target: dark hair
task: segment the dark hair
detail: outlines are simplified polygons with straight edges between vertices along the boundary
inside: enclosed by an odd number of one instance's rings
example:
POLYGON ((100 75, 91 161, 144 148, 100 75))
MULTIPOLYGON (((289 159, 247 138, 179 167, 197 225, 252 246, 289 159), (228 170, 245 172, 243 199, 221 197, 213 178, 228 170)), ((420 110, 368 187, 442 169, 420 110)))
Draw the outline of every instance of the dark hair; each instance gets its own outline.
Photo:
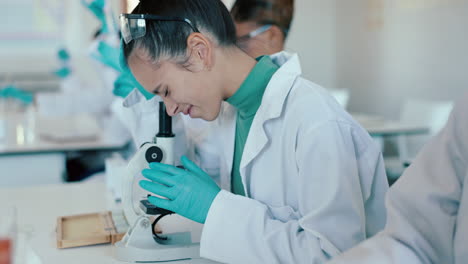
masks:
POLYGON ((237 0, 234 4, 231 10, 231 14, 235 22, 254 22, 260 25, 272 24, 278 26, 282 31, 285 37, 287 37, 293 17, 294 11, 294 0, 237 0))
MULTIPOLYGON (((220 46, 234 46, 236 43, 236 38, 235 27, 229 12, 223 3, 219 0, 141 0, 131 14, 149 14, 163 16, 175 16, 188 19, 192 22, 194 26, 203 32, 207 32, 214 37, 220 46)), ((183 57, 185 61, 178 63, 185 63, 188 58, 186 58, 187 38, 193 31, 187 23, 178 21, 166 21, 146 20, 146 35, 123 46, 125 59, 126 61, 134 49, 142 49, 146 51, 151 59, 156 62, 163 56, 167 56, 171 58, 183 57)))

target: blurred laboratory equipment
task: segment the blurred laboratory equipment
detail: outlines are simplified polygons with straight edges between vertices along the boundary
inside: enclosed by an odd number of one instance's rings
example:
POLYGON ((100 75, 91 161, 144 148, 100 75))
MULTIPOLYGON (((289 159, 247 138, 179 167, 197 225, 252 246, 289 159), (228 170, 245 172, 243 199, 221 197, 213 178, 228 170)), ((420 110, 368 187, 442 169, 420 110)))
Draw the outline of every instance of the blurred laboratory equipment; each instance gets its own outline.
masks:
POLYGON ((1 212, 0 217, 0 264, 11 264, 15 263, 14 261, 15 255, 16 229, 16 211, 14 207, 6 207, 4 208, 0 207, 1 212))

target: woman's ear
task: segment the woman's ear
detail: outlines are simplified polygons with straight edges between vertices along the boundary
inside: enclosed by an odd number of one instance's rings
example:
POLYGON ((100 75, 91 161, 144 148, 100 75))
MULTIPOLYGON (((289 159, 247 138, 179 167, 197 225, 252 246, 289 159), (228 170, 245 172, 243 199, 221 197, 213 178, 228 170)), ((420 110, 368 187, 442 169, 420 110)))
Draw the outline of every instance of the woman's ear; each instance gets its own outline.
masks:
POLYGON ((267 31, 269 31, 269 35, 271 43, 283 43, 284 41, 284 34, 280 28, 276 25, 272 25, 270 29, 267 31))
POLYGON ((213 49, 212 42, 201 33, 192 33, 187 40, 187 50, 189 58, 187 67, 190 71, 195 72, 206 70, 211 70, 213 62, 213 49))

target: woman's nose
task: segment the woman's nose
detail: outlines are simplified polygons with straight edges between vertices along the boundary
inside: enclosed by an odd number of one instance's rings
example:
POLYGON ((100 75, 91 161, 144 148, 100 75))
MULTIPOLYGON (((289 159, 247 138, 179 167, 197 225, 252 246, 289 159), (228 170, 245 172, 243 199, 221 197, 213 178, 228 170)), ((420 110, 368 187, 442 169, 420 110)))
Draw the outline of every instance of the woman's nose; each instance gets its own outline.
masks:
POLYGON ((176 103, 169 99, 165 99, 163 100, 166 106, 166 110, 168 115, 170 116, 174 116, 180 112, 180 108, 177 103, 176 103))

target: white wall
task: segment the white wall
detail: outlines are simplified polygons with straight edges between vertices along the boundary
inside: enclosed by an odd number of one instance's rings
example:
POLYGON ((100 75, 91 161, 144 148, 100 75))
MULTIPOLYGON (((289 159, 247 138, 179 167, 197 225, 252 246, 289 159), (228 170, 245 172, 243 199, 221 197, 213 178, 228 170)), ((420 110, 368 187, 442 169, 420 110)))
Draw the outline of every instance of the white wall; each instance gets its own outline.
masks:
POLYGON ((355 0, 353 1, 341 1, 337 6, 337 73, 337 85, 351 88, 350 110, 380 114, 390 118, 398 118, 400 108, 406 97, 444 100, 456 100, 468 87, 468 51, 468 35, 465 30, 468 23, 468 1, 456 0, 355 0))
POLYGON ((347 88, 351 90, 349 110, 355 112, 364 112, 383 115, 388 118, 398 118, 400 108, 407 97, 440 100, 454 100, 468 88, 468 35, 465 30, 468 23, 468 1, 464 0, 302 0, 296 0, 296 12, 287 49, 300 53, 304 76, 320 85, 331 88, 347 88))
POLYGON ((326 87, 336 87, 336 4, 335 0, 296 0, 295 5, 295 15, 288 40, 286 44, 286 49, 300 54, 300 57, 304 76, 314 82, 326 87))

